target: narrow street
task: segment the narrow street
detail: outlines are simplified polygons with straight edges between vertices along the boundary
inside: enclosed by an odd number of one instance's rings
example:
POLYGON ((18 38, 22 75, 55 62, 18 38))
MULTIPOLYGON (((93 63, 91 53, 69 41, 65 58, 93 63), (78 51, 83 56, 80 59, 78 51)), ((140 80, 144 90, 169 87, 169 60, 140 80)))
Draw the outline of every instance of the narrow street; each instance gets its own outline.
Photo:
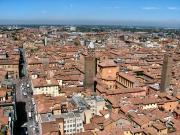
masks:
POLYGON ((27 135, 25 134, 32 135, 38 135, 38 126, 35 121, 34 107, 32 103, 32 93, 31 84, 27 76, 26 65, 24 57, 24 53, 22 49, 20 50, 21 52, 20 69, 20 79, 16 81, 16 102, 17 116, 17 120, 15 123, 15 134, 18 135, 27 135))

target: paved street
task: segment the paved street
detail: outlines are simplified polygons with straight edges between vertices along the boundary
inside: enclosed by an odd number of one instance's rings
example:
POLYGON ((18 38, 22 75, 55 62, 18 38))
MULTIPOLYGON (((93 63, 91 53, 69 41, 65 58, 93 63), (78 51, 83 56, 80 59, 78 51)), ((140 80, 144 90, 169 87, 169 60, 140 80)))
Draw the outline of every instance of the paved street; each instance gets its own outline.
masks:
MULTIPOLYGON (((34 107, 32 101, 32 93, 31 84, 27 76, 26 65, 25 61, 24 61, 22 70, 24 70, 25 76, 18 80, 17 79, 16 86, 16 99, 17 109, 18 125, 21 130, 20 132, 22 132, 19 134, 25 135, 23 134, 34 135, 38 135, 38 124, 36 124, 35 119, 34 107), (24 130, 25 129, 27 130, 24 130)), ((23 55, 23 59, 24 57, 24 53, 22 53, 23 55)))
POLYGON ((21 105, 21 110, 20 110, 17 108, 18 110, 17 111, 21 111, 23 112, 19 114, 24 114, 18 117, 27 117, 23 119, 22 118, 22 122, 23 122, 21 126, 23 125, 26 126, 27 124, 28 131, 28 135, 36 135, 38 134, 37 130, 38 131, 35 120, 34 108, 32 102, 31 89, 32 88, 28 87, 27 88, 28 80, 27 78, 22 78, 24 79, 19 80, 19 82, 17 86, 16 96, 16 100, 18 105, 21 105), (23 111, 22 106, 24 106, 24 113, 23 111))

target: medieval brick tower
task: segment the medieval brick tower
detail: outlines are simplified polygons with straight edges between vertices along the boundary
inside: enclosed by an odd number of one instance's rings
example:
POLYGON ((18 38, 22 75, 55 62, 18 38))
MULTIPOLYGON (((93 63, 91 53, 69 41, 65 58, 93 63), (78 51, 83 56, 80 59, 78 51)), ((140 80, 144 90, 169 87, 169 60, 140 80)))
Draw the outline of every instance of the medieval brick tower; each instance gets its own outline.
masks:
POLYGON ((172 61, 172 56, 171 56, 167 54, 165 54, 164 57, 163 65, 162 69, 161 78, 160 91, 163 92, 169 90, 170 86, 170 83, 172 74, 171 69, 172 71, 172 63, 173 59, 172 61))
POLYGON ((87 88, 92 88, 90 89, 94 90, 95 86, 94 87, 95 82, 94 80, 96 75, 97 69, 97 61, 94 55, 94 46, 89 46, 88 48, 88 52, 87 56, 85 56, 84 66, 85 70, 84 83, 84 87, 87 88))

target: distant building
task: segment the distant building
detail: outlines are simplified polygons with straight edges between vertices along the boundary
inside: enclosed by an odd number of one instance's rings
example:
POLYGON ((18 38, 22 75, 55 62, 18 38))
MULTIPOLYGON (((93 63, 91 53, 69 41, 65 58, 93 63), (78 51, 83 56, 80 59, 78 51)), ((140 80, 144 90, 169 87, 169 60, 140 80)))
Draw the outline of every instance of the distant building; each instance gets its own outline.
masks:
POLYGON ((52 133, 57 133, 61 135, 66 134, 73 134, 77 133, 84 132, 83 121, 83 120, 80 114, 78 113, 70 112, 68 113, 64 113, 60 115, 53 115, 52 113, 48 113, 40 114, 39 116, 40 130, 40 134, 44 134, 49 132, 52 133))
POLYGON ((14 49, 11 53, 9 50, 8 54, 6 51, 2 50, 0 50, 0 68, 6 71, 7 73, 7 78, 10 79, 10 78, 14 79, 19 78, 19 65, 20 53, 18 49, 14 49))
POLYGON ((70 27, 70 31, 76 31, 76 27, 72 26, 70 27))
POLYGON ((51 118, 47 116, 48 118, 44 123, 43 121, 40 125, 40 130, 41 128, 40 133, 40 134, 44 134, 42 135, 48 134, 52 134, 57 135, 61 134, 59 135, 64 135, 63 119, 59 118, 55 119, 51 119, 51 118))
POLYGON ((85 100, 89 107, 84 111, 85 117, 85 123, 90 123, 91 118, 95 116, 96 115, 100 115, 100 111, 104 109, 105 107, 105 101, 102 97, 98 96, 91 96, 93 97, 85 98, 85 100))
POLYGON ((133 88, 137 86, 138 86, 138 81, 136 77, 128 73, 124 72, 120 72, 118 73, 117 74, 117 80, 116 78, 117 83, 117 87, 120 88, 123 86, 123 87, 128 88, 133 88))
POLYGON ((44 94, 50 94, 52 96, 58 96, 59 94, 59 86, 58 82, 54 79, 48 79, 40 78, 36 78, 38 79, 33 79, 32 82, 33 95, 44 94))
POLYGON ((171 77, 172 75, 171 71, 172 67, 172 57, 167 54, 165 54, 164 57, 163 65, 162 69, 161 78, 160 90, 163 92, 164 91, 169 90, 170 86, 171 77))
POLYGON ((84 123, 90 123, 90 119, 94 116, 96 115, 100 115, 100 111, 104 109, 105 107, 105 101, 102 97, 98 96, 93 96, 84 98, 78 95, 74 95, 72 98, 74 104, 77 106, 78 110, 84 111, 83 112, 85 117, 84 118, 84 123))
POLYGON ((45 35, 44 42, 44 46, 47 46, 47 37, 45 35))
POLYGON ((70 134, 79 133, 84 131, 83 122, 83 121, 80 114, 79 113, 69 112, 70 113, 65 113, 61 115, 61 118, 65 119, 64 120, 64 133, 66 134, 70 134))
POLYGON ((119 68, 115 62, 110 60, 106 60, 102 62, 101 61, 98 65, 99 71, 99 73, 100 74, 102 81, 109 87, 107 88, 114 89, 116 85, 116 74, 118 73, 119 69, 119 68))

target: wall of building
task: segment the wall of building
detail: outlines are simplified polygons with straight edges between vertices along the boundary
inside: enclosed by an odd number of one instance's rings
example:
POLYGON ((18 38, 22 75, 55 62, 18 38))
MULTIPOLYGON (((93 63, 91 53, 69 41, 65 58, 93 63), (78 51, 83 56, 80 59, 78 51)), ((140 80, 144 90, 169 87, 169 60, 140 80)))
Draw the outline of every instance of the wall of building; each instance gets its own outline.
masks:
POLYGON ((137 97, 146 96, 146 91, 142 91, 142 92, 131 93, 131 94, 133 97, 137 97))
POLYGON ((122 87, 122 86, 126 88, 131 88, 135 87, 135 83, 130 81, 127 79, 119 75, 117 75, 117 81, 116 79, 117 83, 117 87, 122 87))
POLYGON ((53 96, 59 96, 59 87, 57 86, 49 86, 47 87, 41 87, 33 88, 33 93, 34 95, 43 94, 49 94, 53 96))
POLYGON ((174 111, 172 110, 176 109, 177 105, 179 104, 178 101, 175 101, 171 102, 166 102, 162 105, 160 106, 163 108, 167 111, 174 111))
POLYGON ((84 111, 85 123, 88 124, 89 124, 92 117, 92 113, 91 110, 86 110, 84 111))
POLYGON ((13 76, 14 78, 18 78, 19 76, 19 65, 0 65, 0 69, 1 68, 7 71, 8 72, 13 72, 13 76))
POLYGON ((102 78, 107 80, 112 79, 112 80, 116 80, 116 74, 119 70, 119 68, 117 67, 104 67, 106 68, 100 67, 100 70, 99 71, 102 78))
POLYGON ((158 131, 156 132, 158 132, 157 135, 167 135, 168 133, 167 127, 166 129, 165 129, 158 131))
POLYGON ((62 123, 59 123, 59 127, 60 135, 64 135, 64 123, 60 122, 62 123))
POLYGON ((108 87, 110 89, 115 89, 116 87, 116 81, 107 80, 103 80, 103 84, 104 82, 108 87))
POLYGON ((84 131, 83 125, 83 121, 82 121, 81 117, 75 117, 71 118, 65 118, 64 121, 64 130, 65 134, 70 134, 82 132, 84 131))
POLYGON ((100 111, 104 109, 105 107, 105 101, 99 101, 101 102, 97 102, 96 107, 97 115, 100 115, 100 111))

